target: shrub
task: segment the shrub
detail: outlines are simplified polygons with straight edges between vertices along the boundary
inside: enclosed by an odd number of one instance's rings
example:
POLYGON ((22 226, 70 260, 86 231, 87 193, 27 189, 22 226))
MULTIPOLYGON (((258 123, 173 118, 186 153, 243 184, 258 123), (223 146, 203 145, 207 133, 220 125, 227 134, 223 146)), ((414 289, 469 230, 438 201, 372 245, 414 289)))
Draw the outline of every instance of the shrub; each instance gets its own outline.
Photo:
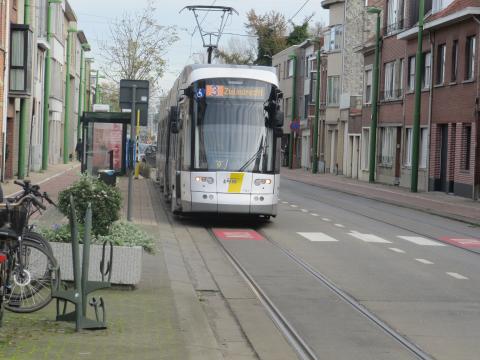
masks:
MULTIPOLYGON (((154 253, 154 240, 136 225, 135 224, 119 221, 121 222, 116 222, 111 226, 107 235, 92 236, 91 243, 94 244, 103 244, 106 240, 111 241, 113 245, 120 246, 125 246, 129 247, 140 246, 148 253, 154 253)), ((55 224, 50 228, 40 228, 39 232, 47 241, 54 242, 70 243, 71 239, 70 226, 67 224, 59 225, 55 224)), ((81 244, 83 241, 84 226, 79 226, 79 238, 81 244)))
POLYGON ((122 197, 118 188, 107 185, 103 181, 91 177, 87 175, 82 175, 79 181, 75 182, 72 186, 60 192, 58 205, 60 210, 64 215, 69 216, 70 210, 70 194, 74 199, 77 219, 80 224, 84 223, 86 211, 89 203, 91 203, 92 211, 92 233, 95 235, 107 235, 109 228, 113 222, 119 219, 119 214, 122 203, 122 197))

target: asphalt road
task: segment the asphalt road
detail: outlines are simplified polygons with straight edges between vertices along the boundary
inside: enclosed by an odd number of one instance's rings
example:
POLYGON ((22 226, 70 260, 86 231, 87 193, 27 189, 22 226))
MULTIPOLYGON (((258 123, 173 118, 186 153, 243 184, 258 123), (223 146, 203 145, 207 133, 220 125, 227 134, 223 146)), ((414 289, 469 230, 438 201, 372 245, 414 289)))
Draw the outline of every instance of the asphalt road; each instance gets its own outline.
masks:
MULTIPOLYGON (((414 354, 308 273, 285 253, 286 249, 329 280, 404 337, 434 359, 465 360, 480 359, 480 254, 455 247, 436 240, 443 237, 466 238, 480 238, 480 230, 462 223, 415 211, 283 179, 281 186, 281 201, 278 218, 254 228, 268 240, 254 241, 222 241, 223 245, 233 254, 320 359, 415 359, 414 354)), ((229 221, 224 221, 220 226, 227 227, 229 221)), ((206 226, 219 226, 213 222, 206 226)))

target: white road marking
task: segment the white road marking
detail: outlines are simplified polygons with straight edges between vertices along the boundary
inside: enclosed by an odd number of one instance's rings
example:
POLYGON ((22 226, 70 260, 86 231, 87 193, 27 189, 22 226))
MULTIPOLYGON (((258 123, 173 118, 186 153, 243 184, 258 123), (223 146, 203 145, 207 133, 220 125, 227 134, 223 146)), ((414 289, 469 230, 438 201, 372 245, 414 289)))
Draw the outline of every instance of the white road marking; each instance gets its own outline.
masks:
POLYGON ((318 217, 319 215, 320 214, 312 213, 310 214, 313 216, 318 217))
POLYGON ((345 226, 341 224, 337 223, 333 225, 340 228, 345 228, 345 226))
POLYGON ((446 246, 446 245, 439 242, 427 239, 428 238, 413 236, 396 236, 399 238, 413 243, 418 245, 425 246, 446 246))
POLYGON ((401 249, 397 248, 389 248, 391 251, 399 253, 405 253, 405 251, 401 249))
POLYGON ((349 235, 359 239, 366 242, 375 243, 384 243, 391 244, 391 242, 387 240, 377 236, 373 234, 366 234, 360 233, 356 231, 350 231, 352 232, 348 233, 349 235))
POLYGON ((288 204, 288 202, 286 201, 282 201, 282 204, 288 204))
POLYGON ((313 242, 338 242, 338 240, 323 233, 319 232, 298 232, 299 235, 313 242))
POLYGON ((302 212, 306 213, 309 211, 306 209, 301 209, 302 212))
POLYGON ((445 274, 447 274, 454 278, 462 280, 468 280, 468 278, 460 274, 452 272, 448 272, 445 274))
POLYGON ((292 205, 294 204, 290 205, 292 208, 298 208, 298 206, 296 205, 292 205))
POLYGON ((418 258, 416 259, 415 260, 421 263, 430 265, 434 264, 434 263, 430 261, 425 259, 418 258))
POLYGON ((331 220, 327 218, 322 218, 323 221, 327 222, 331 222, 331 220))

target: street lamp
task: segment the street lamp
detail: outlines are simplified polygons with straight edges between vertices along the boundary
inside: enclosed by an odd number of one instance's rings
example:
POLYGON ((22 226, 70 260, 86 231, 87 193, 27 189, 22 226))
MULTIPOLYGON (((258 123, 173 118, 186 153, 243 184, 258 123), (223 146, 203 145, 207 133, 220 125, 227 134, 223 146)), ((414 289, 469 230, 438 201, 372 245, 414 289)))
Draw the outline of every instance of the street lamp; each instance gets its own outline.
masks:
POLYGON ((367 7, 367 13, 376 15, 376 30, 375 53, 375 59, 373 73, 372 106, 372 110, 370 132, 370 148, 369 171, 369 182, 374 184, 375 180, 376 159, 377 135, 378 105, 379 70, 379 64, 380 42, 381 41, 380 34, 380 17, 381 9, 374 7, 367 7))

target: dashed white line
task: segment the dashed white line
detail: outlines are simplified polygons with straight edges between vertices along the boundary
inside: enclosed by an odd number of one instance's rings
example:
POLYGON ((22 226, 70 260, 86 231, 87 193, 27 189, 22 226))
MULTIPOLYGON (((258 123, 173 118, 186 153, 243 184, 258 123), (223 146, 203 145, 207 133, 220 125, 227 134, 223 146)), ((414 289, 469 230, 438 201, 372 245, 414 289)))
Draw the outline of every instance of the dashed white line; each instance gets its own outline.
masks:
POLYGON ((316 213, 311 213, 312 216, 318 217, 320 215, 316 213))
POLYGON ((401 249, 397 248, 392 248, 394 247, 390 248, 388 248, 392 251, 398 253, 405 253, 405 251, 401 249))
POLYGON ((322 218, 323 221, 327 222, 331 222, 332 221, 328 218, 322 218))
POLYGON ((413 243, 417 245, 426 246, 446 246, 446 245, 436 241, 430 240, 426 238, 422 237, 410 236, 396 236, 399 238, 413 243))
POLYGON ((333 225, 340 228, 344 228, 346 227, 342 224, 337 223, 333 225))
POLYGON ((452 277, 456 279, 463 280, 468 280, 468 278, 460 274, 453 272, 448 272, 445 274, 447 274, 452 277))
POLYGON ((309 211, 306 209, 301 209, 301 212, 307 213, 309 211))
POLYGON ((366 234, 360 233, 356 231, 350 231, 352 232, 348 233, 349 235, 359 239, 366 242, 373 243, 384 243, 391 244, 391 242, 387 240, 377 236, 373 234, 366 234))
POLYGON ((313 242, 338 242, 338 240, 326 234, 319 232, 298 232, 299 235, 313 242))
POLYGON ((426 259, 418 258, 416 259, 415 260, 421 263, 430 265, 434 264, 434 263, 426 259))
POLYGON ((282 204, 290 204, 286 201, 282 201, 282 204))
POLYGON ((295 205, 291 204, 290 206, 293 208, 298 208, 298 205, 295 205))

